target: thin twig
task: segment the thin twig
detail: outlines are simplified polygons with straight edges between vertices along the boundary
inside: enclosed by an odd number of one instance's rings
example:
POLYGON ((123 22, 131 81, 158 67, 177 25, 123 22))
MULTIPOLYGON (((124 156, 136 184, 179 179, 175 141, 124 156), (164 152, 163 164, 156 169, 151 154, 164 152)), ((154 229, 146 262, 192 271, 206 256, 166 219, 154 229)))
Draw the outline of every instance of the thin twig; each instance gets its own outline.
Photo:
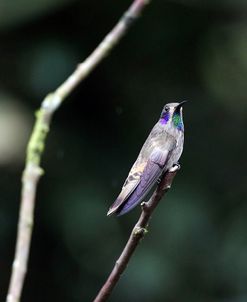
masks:
POLYGON ((148 202, 142 203, 142 211, 139 219, 132 231, 128 241, 125 246, 120 256, 116 262, 114 267, 108 278, 96 297, 93 302, 103 302, 107 300, 118 281, 122 273, 123 273, 127 266, 131 257, 135 251, 135 250, 147 231, 147 228, 152 214, 154 210, 163 196, 170 188, 174 178, 176 174, 179 169, 179 165, 175 165, 170 171, 166 172, 160 183, 152 195, 148 202))
POLYGON ((19 302, 27 269, 27 265, 30 247, 31 238, 33 226, 33 219, 37 185, 43 172, 40 166, 41 159, 45 148, 45 143, 53 114, 58 108, 66 97, 74 90, 76 86, 86 78, 94 69, 111 51, 127 31, 131 25, 140 15, 144 8, 148 4, 149 0, 134 0, 132 4, 113 29, 103 40, 93 52, 81 63, 70 77, 54 92, 50 94, 44 99, 36 116, 36 121, 28 144, 25 168, 23 173, 22 184, 22 191, 18 225, 16 246, 14 259, 12 267, 12 272, 7 297, 7 302, 19 302))

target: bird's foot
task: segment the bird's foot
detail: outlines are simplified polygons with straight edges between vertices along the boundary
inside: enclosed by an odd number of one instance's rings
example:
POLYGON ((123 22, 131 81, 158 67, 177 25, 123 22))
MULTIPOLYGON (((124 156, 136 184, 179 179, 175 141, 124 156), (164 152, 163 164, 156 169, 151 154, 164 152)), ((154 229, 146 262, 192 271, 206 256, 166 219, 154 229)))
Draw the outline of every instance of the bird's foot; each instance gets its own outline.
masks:
POLYGON ((178 162, 172 166, 169 170, 169 172, 175 172, 179 170, 180 170, 181 166, 178 162))

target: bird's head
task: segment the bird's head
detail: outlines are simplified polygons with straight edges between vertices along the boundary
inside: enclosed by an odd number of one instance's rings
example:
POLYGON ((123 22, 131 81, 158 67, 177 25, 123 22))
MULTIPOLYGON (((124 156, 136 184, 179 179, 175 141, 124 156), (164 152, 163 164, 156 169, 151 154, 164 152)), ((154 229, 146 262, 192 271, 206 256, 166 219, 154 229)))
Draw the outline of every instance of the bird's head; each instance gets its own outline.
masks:
POLYGON ((184 129, 182 111, 182 107, 185 102, 186 104, 186 101, 183 101, 179 103, 169 103, 165 105, 162 111, 160 118, 160 123, 163 125, 167 125, 168 123, 171 127, 175 127, 178 130, 183 131, 184 129))

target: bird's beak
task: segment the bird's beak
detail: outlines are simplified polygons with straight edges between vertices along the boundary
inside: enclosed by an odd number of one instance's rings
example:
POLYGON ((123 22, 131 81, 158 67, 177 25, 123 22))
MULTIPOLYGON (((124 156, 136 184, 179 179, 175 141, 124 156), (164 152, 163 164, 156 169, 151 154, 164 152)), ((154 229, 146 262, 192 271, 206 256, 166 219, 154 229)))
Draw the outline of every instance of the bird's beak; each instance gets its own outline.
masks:
POLYGON ((176 111, 179 111, 180 109, 187 101, 183 101, 179 103, 176 108, 176 111))

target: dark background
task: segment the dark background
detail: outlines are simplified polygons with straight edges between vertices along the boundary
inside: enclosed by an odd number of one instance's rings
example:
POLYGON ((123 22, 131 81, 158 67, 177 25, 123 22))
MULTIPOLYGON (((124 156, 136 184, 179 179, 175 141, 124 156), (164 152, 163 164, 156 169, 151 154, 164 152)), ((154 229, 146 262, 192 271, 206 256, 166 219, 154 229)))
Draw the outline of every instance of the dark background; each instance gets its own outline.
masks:
MULTIPOLYGON (((128 34, 114 51, 66 100, 54 117, 42 163, 45 173, 38 188, 34 230, 28 271, 22 301, 59 301, 68 302, 91 301, 105 280, 122 248, 140 212, 140 207, 122 218, 106 217, 107 210, 119 192, 127 174, 150 130, 158 118, 164 104, 171 101, 190 100, 184 109, 184 120, 186 132, 184 153, 181 159, 182 167, 166 200, 159 205, 152 220, 148 234, 139 247, 109 301, 206 302, 247 302, 247 247, 246 160, 247 144, 246 137, 247 115, 246 90, 247 66, 247 2, 243 0, 201 1, 186 0, 174 1, 154 0, 128 34)), ((0 300, 5 301, 14 251, 20 195, 20 180, 24 164, 25 148, 34 120, 34 113, 47 93, 57 88, 86 56, 91 52, 118 20, 131 1, 112 1, 20 0, 16 1, 0 0, 0 196, 0 300)))

